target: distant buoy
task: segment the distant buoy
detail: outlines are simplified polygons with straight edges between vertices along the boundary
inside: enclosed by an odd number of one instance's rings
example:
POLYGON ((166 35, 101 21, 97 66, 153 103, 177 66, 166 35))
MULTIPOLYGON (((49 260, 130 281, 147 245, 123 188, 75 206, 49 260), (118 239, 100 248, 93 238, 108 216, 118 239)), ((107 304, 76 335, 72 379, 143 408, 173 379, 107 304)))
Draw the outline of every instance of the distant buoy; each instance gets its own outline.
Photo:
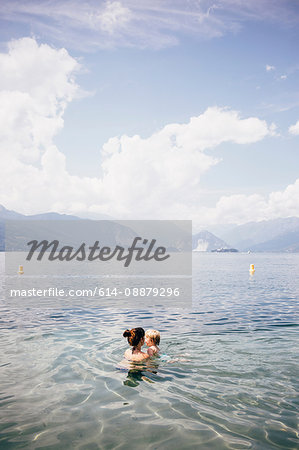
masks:
POLYGON ((252 276, 255 272, 254 264, 251 264, 250 267, 249 271, 252 276))
POLYGON ((18 274, 20 275, 24 274, 23 266, 21 265, 20 264, 18 274))

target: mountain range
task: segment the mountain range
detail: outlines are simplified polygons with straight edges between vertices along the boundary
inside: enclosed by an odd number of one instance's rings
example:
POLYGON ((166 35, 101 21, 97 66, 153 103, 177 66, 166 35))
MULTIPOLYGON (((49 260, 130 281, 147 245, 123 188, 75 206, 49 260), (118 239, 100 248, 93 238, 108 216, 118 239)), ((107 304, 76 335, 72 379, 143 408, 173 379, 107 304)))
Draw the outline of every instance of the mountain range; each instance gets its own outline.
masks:
MULTIPOLYGON (((203 251, 208 252, 220 249, 236 249, 243 252, 299 252, 299 217, 291 217, 257 222, 250 222, 243 225, 226 225, 222 227, 217 227, 217 236, 207 230, 203 230, 193 235, 192 242, 192 247, 194 251, 203 251)), ((80 220, 79 217, 52 212, 27 216, 11 210, 7 210, 4 206, 0 205, 0 251, 4 251, 4 223, 6 219, 21 220, 80 220)))
POLYGON ((272 220, 256 222, 251 222, 238 226, 234 226, 230 229, 226 229, 222 234, 220 231, 220 238, 230 243, 230 245, 236 248, 240 251, 264 252, 299 252, 299 217, 291 217, 289 218, 281 218, 272 220))
POLYGON ((200 232, 193 235, 192 240, 192 245, 193 251, 202 251, 207 252, 214 251, 222 249, 229 249, 230 247, 226 242, 208 231, 205 230, 200 232))
POLYGON ((186 223, 171 221, 122 221, 111 219, 101 219, 100 229, 98 219, 96 220, 52 212, 27 216, 11 210, 7 210, 4 206, 0 205, 0 251, 8 250, 23 251, 25 243, 31 240, 33 235, 36 240, 40 242, 45 239, 50 241, 59 240, 60 246, 67 245, 78 248, 82 242, 82 235, 88 244, 92 244, 97 241, 99 246, 107 246, 114 247, 117 245, 130 247, 135 237, 142 237, 147 240, 142 246, 148 247, 152 239, 163 241, 163 245, 170 251, 175 252, 185 251, 190 249, 191 240, 190 242, 191 227, 186 223), (6 244, 5 241, 5 221, 11 221, 9 228, 6 233, 6 244))

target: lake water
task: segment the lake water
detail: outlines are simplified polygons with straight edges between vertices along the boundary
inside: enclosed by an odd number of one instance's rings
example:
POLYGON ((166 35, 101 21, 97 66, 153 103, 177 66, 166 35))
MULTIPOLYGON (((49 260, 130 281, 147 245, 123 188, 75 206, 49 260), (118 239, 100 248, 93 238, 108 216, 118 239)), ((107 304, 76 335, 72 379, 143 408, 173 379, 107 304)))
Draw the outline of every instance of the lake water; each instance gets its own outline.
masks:
POLYGON ((298 340, 299 254, 193 254, 193 309, 140 309, 137 304, 135 310, 92 308, 63 309, 9 309, 3 300, 1 304, 0 343, 0 449, 7 449, 165 449, 255 449, 298 448, 298 340), (124 330, 137 326, 160 329, 162 357, 146 366, 134 366, 127 368, 121 363, 123 352, 128 347, 122 335, 124 330), (251 262, 255 264, 256 272, 253 276, 248 275, 251 262))

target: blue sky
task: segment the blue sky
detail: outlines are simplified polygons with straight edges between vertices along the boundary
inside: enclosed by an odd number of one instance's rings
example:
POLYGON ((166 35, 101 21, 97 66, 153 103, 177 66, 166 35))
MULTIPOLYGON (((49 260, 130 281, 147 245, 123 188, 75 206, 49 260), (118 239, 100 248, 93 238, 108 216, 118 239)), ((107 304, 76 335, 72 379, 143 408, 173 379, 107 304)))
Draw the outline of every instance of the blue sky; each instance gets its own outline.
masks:
MULTIPOLYGON (((76 93, 55 94, 63 104, 63 114, 55 113, 64 122, 53 131, 51 142, 60 160, 65 156, 65 169, 70 177, 69 182, 86 190, 86 197, 80 193, 76 200, 76 187, 62 199, 53 191, 50 201, 38 199, 34 202, 23 201, 22 197, 5 186, 0 203, 26 213, 40 212, 51 209, 72 213, 105 214, 127 218, 138 218, 143 199, 135 196, 134 188, 120 171, 122 164, 133 185, 137 172, 149 182, 139 187, 143 195, 154 190, 149 179, 161 178, 163 171, 153 172, 159 162, 159 153, 156 149, 157 161, 153 159, 145 141, 170 124, 176 124, 180 134, 180 125, 189 123, 191 117, 200 117, 209 108, 217 107, 223 113, 238 112, 238 122, 254 117, 268 128, 264 133, 248 129, 241 144, 238 130, 223 138, 217 134, 218 119, 205 125, 212 130, 204 144, 199 142, 199 151, 211 158, 208 164, 203 158, 196 159, 200 181, 184 163, 189 157, 187 140, 180 146, 181 162, 176 161, 168 170, 186 170, 180 184, 169 178, 166 185, 159 180, 159 189, 144 208, 142 218, 151 217, 155 211, 158 218, 193 218, 198 225, 232 221, 237 223, 299 214, 296 197, 299 162, 299 127, 288 130, 299 121, 299 94, 298 85, 299 65, 297 45, 299 41, 299 3, 292 1, 251 0, 245 3, 238 0, 196 1, 139 1, 81 2, 72 0, 59 2, 53 1, 1 2, 1 55, 8 55, 7 42, 29 37, 39 46, 45 44, 56 51, 64 47, 70 59, 80 65, 66 73, 62 64, 61 72, 68 83, 76 82, 76 93), (118 158, 105 155, 101 149, 112 138, 119 139, 118 158), (117 185, 123 183, 122 189, 109 198, 108 191, 114 190, 113 176, 117 185), (140 136, 140 149, 136 151, 132 138, 135 134, 140 136), (131 174, 128 168, 135 162, 139 170, 131 174), (98 197, 99 201, 88 202, 90 196, 98 197), (245 211, 235 212, 235 204, 245 211), (161 210, 155 207, 161 198, 161 210), (117 199, 126 191, 118 206, 117 199), (225 208, 218 203, 222 197, 225 208), (178 190, 181 198, 176 202, 178 190), (123 135, 129 138, 121 142, 123 135), (92 183, 95 191, 90 193, 92 183)), ((40 155, 26 163, 41 171, 43 154, 49 151, 44 143, 35 150, 40 155)), ((19 66, 20 78, 25 57, 38 49, 29 46, 20 58, 18 50, 10 53, 11 59, 22 58, 19 66)), ((46 188, 46 175, 38 173, 41 192, 46 188)), ((192 129, 192 138, 201 140, 202 136, 192 129)), ((12 83, 8 86, 11 92, 20 89, 12 83)), ((39 192, 39 184, 27 188, 39 192)), ((31 90, 33 110, 36 98, 31 90)), ((171 158, 173 152, 168 153, 160 158, 171 158)), ((30 125, 36 130, 36 121, 30 125)))

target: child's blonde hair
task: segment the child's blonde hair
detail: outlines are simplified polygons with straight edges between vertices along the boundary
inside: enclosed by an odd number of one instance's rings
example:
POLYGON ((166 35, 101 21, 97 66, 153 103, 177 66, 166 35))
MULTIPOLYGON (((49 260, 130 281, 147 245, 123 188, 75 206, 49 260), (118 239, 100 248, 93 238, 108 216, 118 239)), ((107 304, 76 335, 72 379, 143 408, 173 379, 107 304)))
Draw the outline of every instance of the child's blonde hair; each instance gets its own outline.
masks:
POLYGON ((150 329, 145 332, 145 336, 149 338, 153 341, 155 345, 159 345, 160 341, 160 332, 156 330, 152 329, 150 329))

